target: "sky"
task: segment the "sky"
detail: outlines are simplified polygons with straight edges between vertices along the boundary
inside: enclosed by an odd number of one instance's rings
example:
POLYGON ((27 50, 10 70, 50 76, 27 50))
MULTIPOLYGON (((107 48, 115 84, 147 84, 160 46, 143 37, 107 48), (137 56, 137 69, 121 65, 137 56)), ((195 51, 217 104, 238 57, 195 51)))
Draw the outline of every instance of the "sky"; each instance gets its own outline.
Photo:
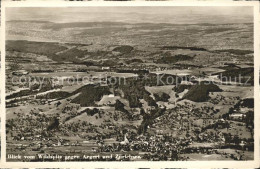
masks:
POLYGON ((62 22, 110 22, 110 21, 134 23, 173 23, 177 24, 202 23, 253 23, 253 7, 220 7, 179 7, 174 7, 70 7, 40 8, 31 7, 15 8, 7 8, 6 13, 6 20, 35 20, 55 22, 59 23, 62 22))

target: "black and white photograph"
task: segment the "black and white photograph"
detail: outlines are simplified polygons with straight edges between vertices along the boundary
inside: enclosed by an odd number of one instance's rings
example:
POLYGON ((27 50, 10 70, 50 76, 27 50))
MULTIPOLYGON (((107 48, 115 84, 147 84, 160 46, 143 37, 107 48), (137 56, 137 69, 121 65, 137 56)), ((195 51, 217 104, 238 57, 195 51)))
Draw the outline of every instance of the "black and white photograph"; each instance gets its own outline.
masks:
POLYGON ((24 162, 107 161, 249 161, 256 160, 255 149, 256 124, 255 120, 255 85, 260 82, 255 82, 254 19, 254 6, 153 6, 111 6, 31 7, 5 7, 5 108, 6 162, 24 162))

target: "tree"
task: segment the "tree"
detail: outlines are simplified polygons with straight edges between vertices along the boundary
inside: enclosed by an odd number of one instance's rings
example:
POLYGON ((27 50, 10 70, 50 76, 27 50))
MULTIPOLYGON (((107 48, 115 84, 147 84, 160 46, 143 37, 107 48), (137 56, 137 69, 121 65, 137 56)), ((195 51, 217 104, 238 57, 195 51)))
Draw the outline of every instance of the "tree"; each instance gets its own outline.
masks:
POLYGON ((59 120, 56 116, 55 118, 51 120, 47 128, 48 131, 58 128, 59 124, 59 120))
POLYGON ((233 139, 234 142, 237 146, 240 142, 240 139, 238 135, 235 135, 233 139))
POLYGON ((254 112, 252 111, 248 111, 246 114, 245 121, 247 129, 249 126, 255 127, 254 126, 254 112))
POLYGON ((170 96, 168 94, 164 93, 163 93, 160 95, 155 93, 154 96, 156 101, 160 101, 167 102, 169 100, 170 96))

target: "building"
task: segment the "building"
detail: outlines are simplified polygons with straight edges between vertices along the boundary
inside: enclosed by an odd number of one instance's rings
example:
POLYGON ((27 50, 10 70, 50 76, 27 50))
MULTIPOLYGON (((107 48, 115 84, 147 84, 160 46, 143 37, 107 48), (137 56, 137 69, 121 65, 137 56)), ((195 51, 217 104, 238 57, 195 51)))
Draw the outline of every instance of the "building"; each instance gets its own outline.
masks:
POLYGON ((29 72, 25 70, 17 70, 19 71, 12 72, 12 74, 17 76, 21 76, 29 74, 29 72))
POLYGON ((110 67, 102 67, 102 70, 110 70, 110 67))

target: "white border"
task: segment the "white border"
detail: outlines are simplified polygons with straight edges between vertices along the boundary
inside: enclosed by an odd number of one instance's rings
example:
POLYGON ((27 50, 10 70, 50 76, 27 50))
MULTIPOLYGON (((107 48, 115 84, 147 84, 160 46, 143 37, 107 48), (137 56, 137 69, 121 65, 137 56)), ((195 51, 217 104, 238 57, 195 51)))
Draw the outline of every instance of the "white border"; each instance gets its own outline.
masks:
POLYGON ((1 160, 0 167, 13 167, 17 168, 22 167, 22 168, 29 167, 35 168, 44 167, 53 167, 65 168, 72 167, 70 168, 80 167, 103 168, 113 168, 124 167, 145 168, 188 168, 192 167, 207 168, 255 168, 259 167, 259 163, 260 159, 259 154, 259 118, 260 120, 259 111, 260 96, 259 93, 259 58, 260 54, 259 43, 259 32, 260 28, 259 21, 259 2, 255 1, 207 1, 169 1, 110 1, 96 1, 56 2, 50 1, 46 2, 42 1, 22 1, 18 2, 2 2, 2 28, 1 33, 2 37, 1 50, 2 48, 1 59, 1 67, 2 67, 0 84, 1 88, 1 99, 2 103, 0 108, 2 122, 1 124, 2 132, 1 141, 2 145, 1 160), (255 70, 254 74, 255 78, 254 96, 255 100, 255 121, 254 119, 255 126, 254 137, 255 143, 254 160, 250 161, 177 161, 151 162, 153 161, 145 162, 141 162, 137 161, 133 162, 6 162, 6 158, 5 156, 6 152, 5 115, 5 77, 5 61, 5 8, 10 7, 87 7, 90 6, 253 6, 254 8, 254 56, 255 70))
POLYGON ((1 34, 0 39, 2 43, 0 43, 1 53, 1 62, 0 81, 1 101, 0 105, 1 121, 1 162, 2 164, 5 160, 5 149, 6 151, 5 144, 6 146, 5 140, 6 142, 5 135, 5 97, 5 23, 4 14, 5 8, 2 6, 4 5, 2 1, 1 3, 1 34))

